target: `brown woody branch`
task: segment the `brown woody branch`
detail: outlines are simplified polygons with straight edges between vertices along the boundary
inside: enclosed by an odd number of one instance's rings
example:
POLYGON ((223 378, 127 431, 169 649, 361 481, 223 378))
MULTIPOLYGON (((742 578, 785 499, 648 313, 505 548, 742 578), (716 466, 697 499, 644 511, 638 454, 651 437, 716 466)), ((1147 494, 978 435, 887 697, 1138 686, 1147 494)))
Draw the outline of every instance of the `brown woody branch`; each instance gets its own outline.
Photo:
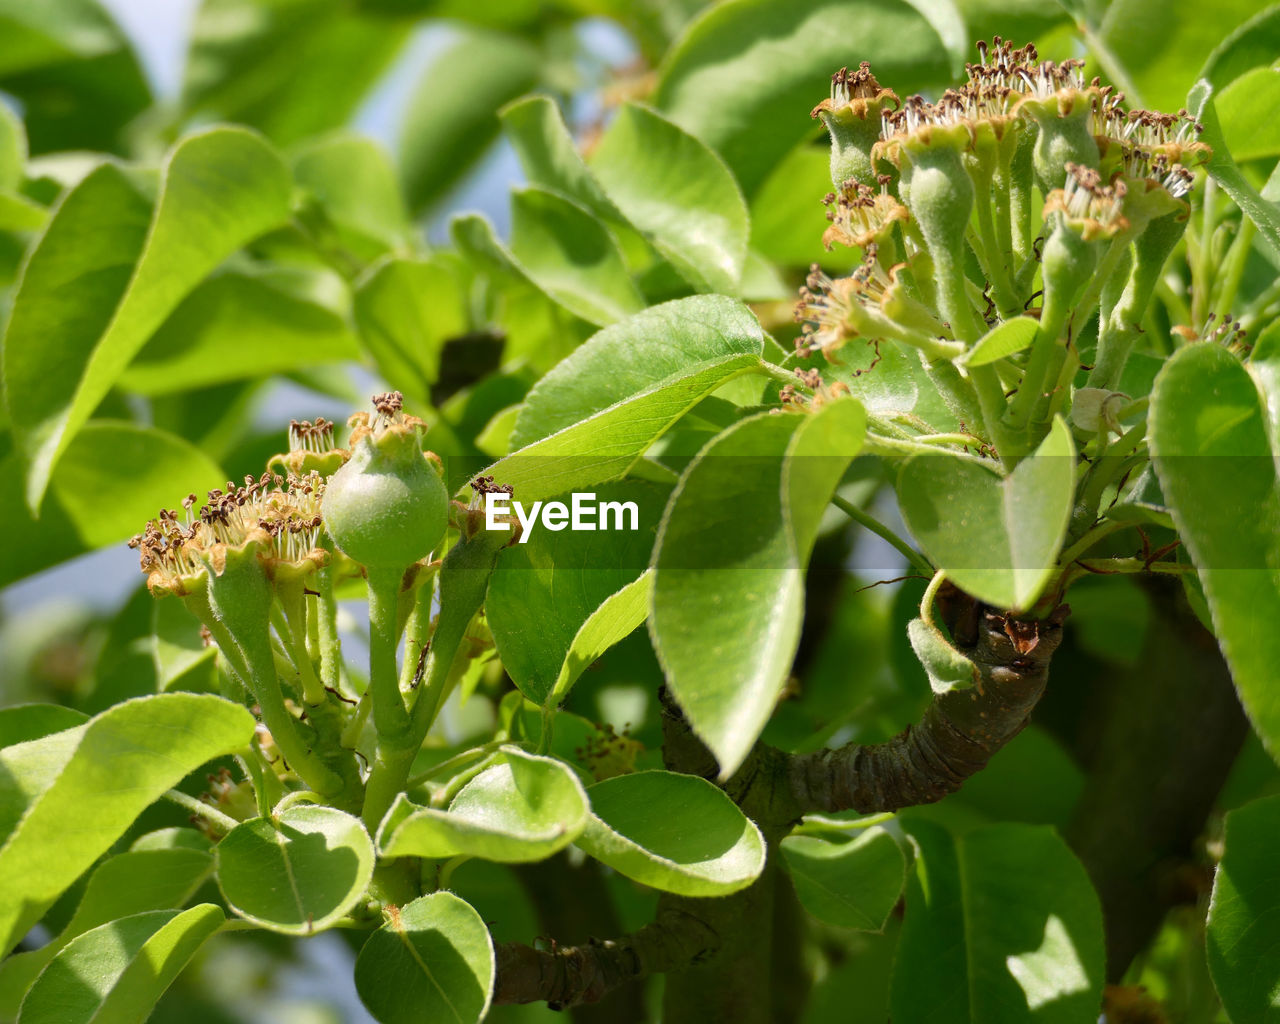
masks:
POLYGON ((1062 638, 1061 624, 1070 610, 1064 604, 1045 620, 1021 620, 954 594, 943 618, 950 618, 956 645, 978 665, 982 685, 937 695, 918 722, 886 742, 867 746, 854 744, 791 758, 792 791, 803 813, 854 810, 864 813, 891 811, 936 801, 959 789, 962 783, 985 766, 993 755, 1024 728, 1046 685, 1049 663, 1062 638))

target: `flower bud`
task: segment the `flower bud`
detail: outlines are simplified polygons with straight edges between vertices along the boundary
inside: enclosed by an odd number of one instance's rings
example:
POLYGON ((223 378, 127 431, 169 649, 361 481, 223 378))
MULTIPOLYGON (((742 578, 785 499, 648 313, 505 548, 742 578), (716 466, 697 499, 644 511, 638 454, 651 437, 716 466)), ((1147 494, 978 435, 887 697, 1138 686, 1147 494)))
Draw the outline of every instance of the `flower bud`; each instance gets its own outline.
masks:
POLYGON ((831 176, 833 186, 839 190, 849 179, 868 184, 876 178, 872 150, 880 135, 882 114, 890 104, 896 109, 899 104, 898 97, 890 90, 881 87, 864 61, 855 73, 843 67, 832 76, 831 97, 814 108, 811 115, 821 119, 831 138, 831 176))
POLYGON ((374 397, 376 414, 371 426, 365 413, 352 418, 356 426, 352 436, 350 460, 334 473, 327 484, 322 501, 323 522, 335 544, 348 556, 367 567, 401 569, 427 555, 442 538, 448 519, 448 493, 442 480, 420 448, 421 421, 401 415, 401 396, 394 392, 374 397))

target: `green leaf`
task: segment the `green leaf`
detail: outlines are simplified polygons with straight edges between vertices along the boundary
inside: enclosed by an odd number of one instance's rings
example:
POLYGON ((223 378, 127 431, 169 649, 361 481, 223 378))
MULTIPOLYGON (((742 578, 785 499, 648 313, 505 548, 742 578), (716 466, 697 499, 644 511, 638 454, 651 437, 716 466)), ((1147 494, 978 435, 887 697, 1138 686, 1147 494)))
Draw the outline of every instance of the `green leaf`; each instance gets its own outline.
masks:
POLYGON ((181 601, 158 600, 154 602, 150 643, 155 668, 157 689, 162 692, 173 690, 185 690, 197 692, 210 692, 215 688, 217 672, 216 663, 217 647, 204 643, 201 624, 181 601))
POLYGON ((43 968, 76 937, 92 929, 129 915, 180 907, 190 899, 212 872, 213 858, 209 851, 175 848, 124 853, 105 860, 94 871, 72 918, 56 939, 33 951, 18 953, 0 962, 0 1018, 10 1018, 16 1013, 24 992, 43 968))
POLYGON ((691 897, 723 896, 749 886, 765 867, 765 843, 756 825, 742 813, 723 791, 703 778, 656 770, 618 776, 590 786, 591 819, 576 844, 583 850, 626 877, 661 890, 691 897))
POLYGON ((618 246, 605 227, 584 208, 552 192, 533 186, 512 191, 512 223, 510 249, 521 270, 542 290, 574 314, 600 326, 610 324, 644 308, 644 299, 630 278, 618 246))
MULTIPOLYGON (((361 136, 339 133, 308 144, 293 157, 293 170, 296 181, 319 202, 326 218, 355 236, 348 244, 371 240, 378 248, 403 247, 408 244, 412 231, 396 172, 389 155, 379 144, 361 136)), ((368 246, 364 244, 364 256, 369 257, 368 246)))
POLYGON ((984 335, 965 356, 963 361, 966 366, 971 367, 986 365, 1013 354, 1022 351, 1030 345, 1035 336, 1038 324, 1034 318, 1026 316, 1019 316, 1003 322, 984 335))
POLYGON ((512 444, 524 446, 488 469, 500 483, 512 483, 517 499, 526 503, 621 477, 640 459, 649 446, 694 405, 732 377, 761 367, 764 338, 756 320, 743 305, 721 296, 699 296, 658 305, 595 335, 535 385, 517 419, 512 444))
POLYGON ((965 64, 969 57, 972 38, 962 13, 954 0, 908 0, 911 6, 925 19, 941 40, 950 59, 950 73, 953 78, 958 79, 964 75, 965 64))
POLYGON ((307 935, 325 929, 349 912, 362 898, 372 876, 375 858, 372 842, 359 819, 330 807, 298 803, 269 818, 250 819, 233 828, 216 846, 218 884, 229 907, 240 916, 269 930, 292 935, 307 935))
POLYGON ((1234 160, 1243 161, 1272 157, 1280 153, 1280 128, 1271 114, 1280 104, 1280 68, 1260 67, 1247 72, 1232 82, 1218 95, 1216 103, 1223 136, 1234 160))
MULTIPOLYGON (((9 950, 56 899, 82 873, 127 829, 139 813, 188 773, 209 760, 248 745, 253 733, 254 719, 242 706, 208 695, 166 694, 125 701, 96 716, 80 728, 79 740, 56 775, 32 795, 31 804, 0 850, 0 949, 9 950), (75 843, 66 842, 66 821, 76 821, 75 843)), ((0 762, 7 765, 25 745, 0 752, 0 762)), ((71 735, 72 729, 49 739, 71 735)))
POLYGON ((27 703, 0 708, 0 749, 46 736, 84 723, 89 718, 84 713, 68 707, 53 704, 27 703))
POLYGON ((404 185, 411 209, 420 211, 437 200, 469 170, 496 137, 500 127, 497 112, 504 104, 531 90, 541 77, 542 61, 537 49, 513 35, 466 28, 444 52, 435 56, 418 82, 404 116, 399 149, 404 185))
POLYGON ((48 211, 37 203, 21 195, 0 193, 0 231, 13 232, 32 232, 43 228, 47 221, 48 211))
POLYGON ((65 197, 25 266, 6 333, 3 353, 7 406, 18 446, 28 464, 27 501, 34 510, 40 505, 56 461, 143 344, 198 282, 242 245, 288 219, 291 184, 283 162, 258 136, 239 128, 213 128, 180 141, 167 159, 153 216, 145 228, 146 203, 117 168, 104 164, 65 197))
POLYGON ((1199 140, 1213 148, 1206 170, 1220 185, 1258 228, 1260 240, 1274 260, 1280 260, 1280 208, 1260 195, 1235 164, 1222 133, 1214 101, 1213 88, 1208 81, 1202 79, 1196 83, 1187 97, 1187 107, 1203 127, 1199 140))
POLYGON ((593 149, 589 166, 612 203, 692 285, 704 292, 736 293, 741 280, 749 230, 746 205, 732 175, 721 159, 701 142, 649 108, 626 103, 593 149))
POLYGON ((741 764, 774 708, 792 665, 803 618, 804 573, 822 512, 850 461, 862 446, 866 412, 852 399, 829 404, 811 416, 765 414, 742 421, 716 437, 686 469, 668 507, 654 553, 655 574, 650 632, 668 683, 696 732, 717 756, 722 777, 728 777, 741 764))
POLYGON ((809 913, 828 924, 874 932, 882 931, 902 892, 906 874, 906 860, 894 837, 879 826, 871 826, 847 842, 834 842, 813 836, 795 835, 785 838, 779 846, 801 903, 809 913))
POLYGON ((1009 476, 1003 478, 982 463, 949 455, 911 457, 900 470, 897 489, 904 520, 926 554, 958 587, 998 609, 1030 609, 1052 577, 1069 522, 1075 488, 1075 454, 1068 428, 1057 418, 1038 450, 1020 462, 1009 476))
POLYGON ((441 354, 447 339, 465 334, 469 326, 467 285, 456 268, 441 259, 423 260, 391 258, 375 265, 356 285, 353 312, 360 339, 385 379, 422 404, 430 404, 430 386, 439 379, 441 354))
POLYGON ((1225 824, 1224 854, 1216 872, 1207 925, 1206 952, 1212 979, 1233 1024, 1265 1024, 1274 1020, 1280 1004, 1280 970, 1274 952, 1280 942, 1280 891, 1275 884, 1274 852, 1280 836, 1280 796, 1257 800, 1227 814, 1225 824))
POLYGON ((611 647, 626 637, 646 620, 650 604, 652 587, 652 570, 646 570, 642 575, 607 598, 592 612, 574 637, 547 701, 552 706, 563 701, 578 678, 611 647))
POLYGON ((1116 0, 1106 10, 1099 33, 1100 38, 1128 79, 1124 87, 1131 103, 1154 110, 1175 111, 1182 106, 1197 69, 1209 59, 1224 30, 1239 25, 1259 11, 1258 0, 1225 0, 1220 4, 1180 7, 1172 18, 1169 8, 1158 0, 1116 0), (1151 46, 1152 32, 1159 31, 1160 46, 1151 46))
POLYGON ((892 981, 892 1019, 898 1024, 945 1020, 950 1024, 1013 1024, 1017 1022, 1077 1024, 1098 1019, 1104 981, 1103 925, 1097 897, 1082 866, 1055 832, 1046 827, 1012 824, 991 825, 954 837, 935 824, 913 819, 907 827, 918 851, 916 869, 908 883, 905 920, 892 981))
POLYGON ((473 1024, 487 1015, 495 978, 495 956, 489 931, 481 917, 468 903, 449 892, 436 892, 388 911, 389 921, 368 939, 357 958, 355 968, 356 989, 365 1006, 380 1024, 417 1024, 427 1021, 473 1024))
POLYGON ((915 618, 908 625, 908 635, 912 649, 927 674, 934 693, 941 694, 957 689, 968 689, 981 683, 980 673, 974 662, 957 650, 937 626, 926 622, 921 618, 915 618))
POLYGON ((362 101, 395 58, 413 28, 405 19, 361 16, 342 0, 203 0, 196 9, 186 63, 182 103, 183 113, 253 125, 279 144, 289 144, 348 124, 362 101))
POLYGON ((322 363, 349 361, 357 357, 356 343, 342 316, 323 306, 303 299, 260 276, 230 272, 219 274, 197 286, 157 330, 120 376, 120 386, 146 394, 165 394, 231 381, 293 371, 322 363))
POLYGON ((562 194, 578 202, 603 219, 614 219, 622 216, 606 196, 584 161, 554 100, 545 96, 532 96, 511 103, 500 111, 503 128, 515 148, 526 177, 530 183, 562 194))
POLYGON ((499 761, 481 772, 460 789, 446 810, 414 806, 402 793, 387 815, 379 830, 379 851, 385 857, 414 856, 446 859, 460 854, 508 863, 544 860, 573 842, 586 826, 589 810, 586 794, 573 771, 558 759, 528 754, 515 747, 503 747, 499 761))
POLYGON ((25 127, 17 114, 6 105, 0 107, 0 191, 13 192, 20 186, 24 178, 28 151, 25 127))
MULTIPOLYGON (((659 519, 670 489, 644 482, 629 481, 605 486, 594 492, 597 504, 610 501, 635 503, 637 530, 601 530, 590 533, 546 530, 536 527, 527 541, 502 550, 489 585, 485 604, 487 620, 506 672, 528 698, 542 705, 563 682, 559 701, 586 664, 581 660, 598 645, 591 642, 619 629, 635 615, 635 596, 649 585, 633 586, 648 566, 659 519), (599 610, 602 616, 586 634, 581 634, 599 610), (620 600, 610 611, 603 608, 614 596, 620 600)), ((643 621, 643 611, 630 628, 643 621)))
POLYGON ((1213 619, 1214 630, 1250 719, 1273 758, 1280 758, 1280 696, 1274 684, 1274 667, 1280 655, 1280 637, 1257 626, 1280 612, 1280 545, 1274 524, 1280 520, 1280 487, 1274 461, 1280 439, 1266 412, 1280 399, 1279 361, 1265 359, 1247 369, 1219 345, 1192 345, 1178 352, 1162 369, 1152 396, 1149 438, 1159 480, 1181 539, 1199 574, 1213 619))
POLYGON ((744 305, 722 296, 684 298, 656 306, 621 323, 598 332, 534 385, 522 407, 512 439, 514 447, 524 447, 664 384, 722 364, 747 365, 740 357, 763 355, 764 335, 756 318, 744 305))
POLYGON ((136 533, 162 507, 172 505, 175 495, 201 491, 226 481, 226 474, 197 447, 173 434, 136 424, 94 420, 79 432, 54 470, 50 495, 38 520, 32 517, 22 497, 22 468, 15 452, 0 461, 0 519, 8 532, 8 541, 0 551, 0 586, 86 551, 122 541, 136 533))
POLYGON ((225 921, 222 910, 213 904, 201 904, 186 911, 151 911, 107 923, 76 938, 45 968, 24 999, 17 1024, 139 1024, 148 1018, 156 1002, 199 948, 225 921))
POLYGON ((127 127, 152 101, 146 79, 126 37, 96 0, 47 0, 38 4, 19 0, 0 0, 0 90, 16 99, 27 120, 31 151, 36 154, 67 150, 123 152, 127 127))
POLYGON ((1280 51, 1280 5, 1273 4, 1241 24, 1219 43, 1207 59, 1197 78, 1208 80, 1216 92, 1221 90, 1247 71, 1273 62, 1280 51))
POLYGON ((822 236, 828 225, 823 204, 817 200, 831 189, 830 150, 828 145, 814 145, 812 140, 807 139, 784 156, 752 197, 750 206, 751 246, 772 261, 802 267, 815 263, 831 262, 832 257, 822 243, 822 236))
POLYGON ((952 60, 938 34, 912 5, 896 0, 732 0, 709 7, 689 26, 663 61, 655 102, 673 121, 721 153, 747 196, 752 195, 771 170, 799 141, 815 132, 807 112, 829 94, 831 72, 853 60, 869 60, 882 84, 915 90, 932 88, 947 81, 952 60), (850 40, 857 40, 854 54, 850 50, 850 40))

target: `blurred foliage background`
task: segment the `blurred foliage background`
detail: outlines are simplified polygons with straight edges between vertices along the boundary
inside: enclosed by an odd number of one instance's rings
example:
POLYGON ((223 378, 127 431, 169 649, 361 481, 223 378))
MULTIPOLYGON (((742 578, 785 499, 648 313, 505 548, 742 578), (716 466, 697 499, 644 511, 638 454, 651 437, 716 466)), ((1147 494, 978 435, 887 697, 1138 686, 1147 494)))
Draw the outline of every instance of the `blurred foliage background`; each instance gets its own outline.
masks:
MULTIPOLYGON (((708 6, 696 0, 204 0, 198 3, 0 0, 0 100, 22 130, 0 132, 0 314, 7 317, 24 254, 64 194, 104 161, 118 162, 147 187, 167 150, 190 130, 226 121, 253 127, 283 152, 293 175, 292 221, 225 259, 152 333, 92 412, 90 423, 131 425, 128 445, 99 424, 65 452, 37 518, 30 514, 8 412, 0 424, 0 670, 3 702, 57 701, 91 712, 158 685, 154 609, 122 541, 172 495, 260 470, 290 416, 343 416, 375 390, 394 385, 434 424, 428 444, 468 467, 504 453, 515 406, 540 376, 617 312, 597 303, 618 282, 607 274, 578 292, 550 266, 530 265, 539 221, 507 193, 557 154, 531 151, 519 120, 538 111, 507 106, 530 92, 554 97, 579 148, 588 154, 621 102, 647 102, 716 150, 739 184, 751 226, 740 293, 786 345, 793 294, 809 262, 824 260, 822 195, 830 189, 826 136, 808 114, 836 68, 868 59, 884 85, 936 93, 957 78, 976 38, 1034 41, 1045 58, 1083 57, 1139 105, 1176 111, 1199 76, 1215 81, 1224 134, 1244 171, 1261 188, 1280 153, 1280 14, 1257 0, 1062 0, 733 0, 708 6)), ((899 556, 864 532, 828 535, 816 561, 838 568, 810 579, 814 643, 801 648, 804 698, 783 705, 765 738, 790 747, 890 736, 919 713, 929 690, 902 631, 920 597, 920 583, 862 588, 903 574, 899 556)), ((351 949, 333 933, 299 945, 262 933, 212 943, 163 1001, 158 1022, 367 1020, 349 988, 351 949)), ((1051 695, 1044 717, 938 813, 1066 826, 1087 782, 1072 742, 1094 711, 1071 695, 1051 695)), ((1137 585, 1073 591, 1071 637, 1054 675, 1121 673, 1141 657, 1156 608, 1137 585)), ((880 937, 820 929, 805 954, 817 979, 809 1020, 882 1021, 893 930, 880 937)), ((1131 971, 1181 1022, 1223 1019, 1203 965, 1201 886, 1131 971)), ((632 636, 574 692, 579 711, 646 737, 660 674, 643 636, 632 636)), ((501 908, 513 938, 539 934, 539 908, 511 869, 473 861, 455 879, 486 918, 501 908)), ((688 293, 688 286, 626 229, 617 229, 629 295, 646 305, 688 293)), ((1222 810, 1279 787, 1275 769, 1251 736, 1218 803, 1222 810)), ((491 704, 476 702, 445 717, 457 740, 491 727, 491 704)), ((651 896, 609 883, 622 923, 634 927, 651 913, 651 896)), ((688 422, 672 444, 690 453, 719 426, 688 422)), ((493 1020, 559 1020, 543 1007, 505 1008, 493 1020)), ((1278 269, 1254 252, 1246 280, 1261 289, 1278 269)), ((71 914, 77 889, 53 913, 71 914)), ((102 273, 120 272, 102 252, 102 273)))

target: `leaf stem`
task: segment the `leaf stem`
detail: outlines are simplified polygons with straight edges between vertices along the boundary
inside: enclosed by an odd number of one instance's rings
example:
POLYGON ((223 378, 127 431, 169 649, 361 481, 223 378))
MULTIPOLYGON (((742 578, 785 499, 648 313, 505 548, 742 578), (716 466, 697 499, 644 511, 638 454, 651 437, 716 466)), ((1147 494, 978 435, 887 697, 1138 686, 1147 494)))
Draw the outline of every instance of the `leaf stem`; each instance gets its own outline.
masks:
POLYGON ((324 688, 316 674, 308 648, 305 618, 305 598, 301 579, 286 582, 278 580, 276 589, 278 601, 283 613, 287 633, 282 639, 286 640, 293 661, 299 675, 303 700, 308 706, 315 707, 325 703, 326 697, 324 688))
POLYGON ((403 573, 399 570, 370 566, 367 571, 370 632, 370 688, 374 722, 380 741, 404 738, 409 731, 410 719, 400 692, 396 662, 398 642, 398 596, 403 573))
POLYGON ((931 576, 934 570, 925 557, 904 541, 890 528, 853 503, 846 500, 838 494, 834 494, 831 500, 834 505, 843 511, 853 520, 883 539, 906 557, 910 565, 918 572, 926 576, 931 576))
POLYGON ((201 800, 175 789, 169 789, 162 794, 163 798, 192 813, 224 836, 238 825, 239 821, 201 800))

